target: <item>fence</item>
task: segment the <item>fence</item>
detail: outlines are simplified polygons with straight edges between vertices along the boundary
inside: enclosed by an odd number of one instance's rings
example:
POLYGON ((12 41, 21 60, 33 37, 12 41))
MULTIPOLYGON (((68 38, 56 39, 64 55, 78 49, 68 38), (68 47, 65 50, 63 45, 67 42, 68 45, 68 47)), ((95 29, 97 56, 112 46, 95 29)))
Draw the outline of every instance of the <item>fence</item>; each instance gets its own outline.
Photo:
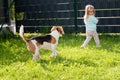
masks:
POLYGON ((10 17, 9 13, 9 9, 8 11, 9 7, 9 0, 0 0, 0 25, 2 26, 4 24, 10 24, 10 18, 8 17, 10 17))
POLYGON ((26 25, 25 30, 28 31, 35 29, 33 30, 38 30, 43 29, 40 27, 45 27, 55 25, 62 25, 65 29, 66 31, 71 32, 85 32, 85 27, 83 22, 84 10, 86 4, 91 4, 95 6, 96 10, 96 15, 99 19, 98 28, 98 32, 120 32, 120 0, 15 0, 15 5, 16 21, 17 29, 19 29, 18 25, 19 27, 22 23, 25 27, 26 25))

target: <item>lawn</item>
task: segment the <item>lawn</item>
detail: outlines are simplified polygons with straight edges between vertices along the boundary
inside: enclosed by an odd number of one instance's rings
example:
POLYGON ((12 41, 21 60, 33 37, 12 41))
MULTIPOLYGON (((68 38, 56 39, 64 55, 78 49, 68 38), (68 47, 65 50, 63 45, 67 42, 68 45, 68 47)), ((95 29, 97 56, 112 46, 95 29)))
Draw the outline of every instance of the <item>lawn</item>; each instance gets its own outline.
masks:
MULTIPOLYGON (((26 45, 23 41, 19 36, 15 36, 11 38, 9 36, 6 38, 0 38, 0 80, 120 80, 120 34, 101 34, 99 35, 101 44, 101 48, 96 48, 94 40, 92 39, 85 49, 81 49, 80 46, 84 42, 85 38, 85 35, 79 34, 80 35, 70 34, 65 34, 64 36, 60 38, 59 43, 57 47, 57 49, 59 52, 59 56, 58 56, 55 58, 50 58, 51 52, 52 51, 46 50, 44 49, 40 50, 40 53, 42 58, 39 62, 39 60, 35 61, 32 61, 32 54, 27 50, 26 45)), ((29 38, 32 36, 37 35, 35 34, 26 34, 27 38, 29 38)))

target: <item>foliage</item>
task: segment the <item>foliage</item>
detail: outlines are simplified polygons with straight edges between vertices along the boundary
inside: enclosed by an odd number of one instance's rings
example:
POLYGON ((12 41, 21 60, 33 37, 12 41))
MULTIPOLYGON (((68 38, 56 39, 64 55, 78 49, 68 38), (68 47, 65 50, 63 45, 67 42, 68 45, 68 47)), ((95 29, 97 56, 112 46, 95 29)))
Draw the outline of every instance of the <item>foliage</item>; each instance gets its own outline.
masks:
POLYGON ((10 18, 11 20, 15 20, 15 9, 14 4, 14 0, 10 0, 10 18))
MULTIPOLYGON (((31 61, 32 57, 31 53, 27 50, 26 45, 20 37, 18 36, 11 38, 7 39, 3 38, 0 38, 0 79, 3 80, 120 80, 120 45, 119 41, 120 39, 120 35, 100 35, 101 47, 102 48, 96 48, 95 44, 93 40, 87 45, 86 49, 80 49, 80 45, 82 44, 85 39, 85 37, 86 36, 82 35, 67 34, 60 38, 59 43, 57 49, 59 52, 60 53, 58 57, 54 58, 49 58, 50 54, 51 56, 51 51, 47 50, 44 49, 40 50, 40 53, 42 58, 39 62, 39 60, 35 61, 31 61)), ((27 37, 29 37, 32 35, 28 34, 27 33, 27 37)))
POLYGON ((10 18, 11 20, 15 20, 15 10, 14 12, 15 8, 14 10, 14 5, 11 5, 10 14, 10 18))
POLYGON ((13 32, 11 32, 8 26, 6 27, 2 27, 0 31, 0 37, 3 38, 9 38, 14 36, 13 32))

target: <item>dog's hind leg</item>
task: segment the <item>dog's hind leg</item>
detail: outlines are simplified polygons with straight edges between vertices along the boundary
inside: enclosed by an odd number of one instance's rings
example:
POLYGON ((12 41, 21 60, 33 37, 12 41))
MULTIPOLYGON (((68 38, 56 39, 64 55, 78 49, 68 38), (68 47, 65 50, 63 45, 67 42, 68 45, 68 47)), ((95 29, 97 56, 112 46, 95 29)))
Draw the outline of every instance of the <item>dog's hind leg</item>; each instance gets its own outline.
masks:
POLYGON ((37 56, 39 60, 41 57, 39 53, 39 46, 38 48, 36 40, 31 40, 35 47, 35 52, 34 50, 35 53, 33 55, 33 60, 36 60, 37 56))
POLYGON ((33 54, 33 60, 36 60, 36 58, 40 59, 41 57, 39 53, 39 49, 37 48, 36 47, 35 54, 33 54))
POLYGON ((56 50, 55 49, 55 54, 58 55, 60 53, 56 50))

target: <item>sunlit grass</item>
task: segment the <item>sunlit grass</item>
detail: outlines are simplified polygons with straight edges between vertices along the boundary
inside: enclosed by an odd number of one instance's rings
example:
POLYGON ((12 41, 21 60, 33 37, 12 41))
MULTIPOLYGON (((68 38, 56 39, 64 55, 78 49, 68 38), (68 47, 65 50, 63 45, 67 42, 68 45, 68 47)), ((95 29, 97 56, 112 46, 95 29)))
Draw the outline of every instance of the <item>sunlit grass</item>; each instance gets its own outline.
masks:
MULTIPOLYGON (((80 47, 84 41, 86 36, 82 35, 67 34, 60 38, 59 43, 57 47, 57 49, 59 52, 59 56, 58 56, 55 58, 50 58, 51 52, 52 51, 46 50, 44 49, 40 50, 40 53, 42 58, 39 62, 39 60, 35 61, 32 61, 32 54, 27 50, 26 45, 20 37, 16 36, 12 38, 7 39, 0 39, 0 79, 3 80, 120 80, 120 36, 118 33, 117 35, 113 34, 109 35, 101 34, 100 36, 101 48, 96 48, 94 40, 92 39, 85 49, 81 49, 80 47)), ((29 38, 37 34, 27 34, 25 35, 29 38)))

